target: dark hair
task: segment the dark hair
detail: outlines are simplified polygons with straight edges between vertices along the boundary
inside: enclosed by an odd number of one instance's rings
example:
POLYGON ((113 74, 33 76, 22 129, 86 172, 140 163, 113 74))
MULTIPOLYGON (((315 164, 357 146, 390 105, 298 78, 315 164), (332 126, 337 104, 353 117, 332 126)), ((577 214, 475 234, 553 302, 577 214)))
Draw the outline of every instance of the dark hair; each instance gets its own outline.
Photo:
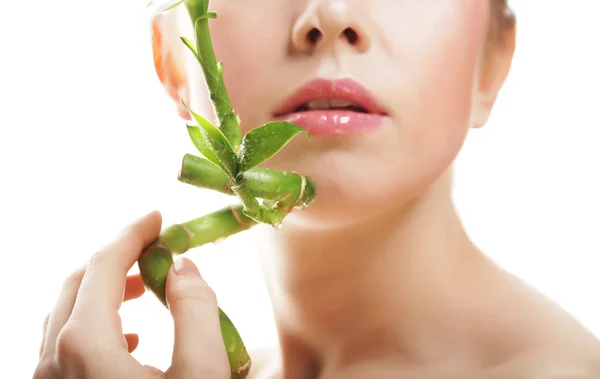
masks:
POLYGON ((501 42, 505 33, 512 30, 515 27, 516 21, 515 15, 508 4, 508 0, 492 0, 491 13, 490 38, 495 41, 501 42))

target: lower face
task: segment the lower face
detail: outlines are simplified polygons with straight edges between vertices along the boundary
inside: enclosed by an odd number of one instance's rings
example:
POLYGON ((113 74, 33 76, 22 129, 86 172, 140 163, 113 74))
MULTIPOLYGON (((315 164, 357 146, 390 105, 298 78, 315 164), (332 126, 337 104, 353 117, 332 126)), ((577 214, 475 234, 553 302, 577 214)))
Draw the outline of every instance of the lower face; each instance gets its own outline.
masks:
POLYGON ((368 90, 385 110, 383 115, 350 114, 355 123, 338 125, 342 133, 327 133, 328 124, 323 132, 311 118, 296 114, 281 116, 307 120, 303 126, 315 130, 311 140, 298 136, 264 166, 308 175, 316 182, 318 193, 315 203, 298 217, 312 222, 341 223, 353 222, 400 205, 418 196, 448 170, 459 151, 469 130, 481 54, 485 43, 489 8, 488 2, 479 0, 371 0, 367 2, 347 0, 328 1, 286 0, 212 0, 210 6, 219 16, 210 26, 217 59, 224 62, 224 76, 234 109, 241 116, 243 132, 275 119, 277 107, 296 90, 312 79, 350 78, 368 90), (316 51, 302 52, 293 43, 295 30, 306 20, 316 20, 324 38, 316 51), (346 26, 357 30, 359 40, 367 43, 359 48, 338 35, 346 26))

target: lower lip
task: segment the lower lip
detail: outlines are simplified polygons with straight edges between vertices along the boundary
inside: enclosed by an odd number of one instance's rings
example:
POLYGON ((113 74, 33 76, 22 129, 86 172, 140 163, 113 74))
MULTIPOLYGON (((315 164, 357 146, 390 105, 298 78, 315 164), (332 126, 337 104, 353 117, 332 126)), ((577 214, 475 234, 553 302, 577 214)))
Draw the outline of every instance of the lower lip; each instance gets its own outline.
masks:
POLYGON ((332 136, 360 134, 376 130, 382 126, 386 117, 382 115, 340 110, 316 110, 312 111, 299 112, 281 116, 276 120, 287 120, 303 128, 311 135, 332 136))

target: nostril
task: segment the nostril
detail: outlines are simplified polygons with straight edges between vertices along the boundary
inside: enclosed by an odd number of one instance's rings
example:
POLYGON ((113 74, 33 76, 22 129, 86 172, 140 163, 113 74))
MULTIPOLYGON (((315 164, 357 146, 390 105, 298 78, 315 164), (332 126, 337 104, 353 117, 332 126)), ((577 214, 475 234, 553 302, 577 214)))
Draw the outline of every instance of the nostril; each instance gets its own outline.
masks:
POLYGON ((354 30, 350 28, 346 28, 343 32, 344 35, 347 39, 349 43, 353 45, 356 44, 359 38, 358 35, 354 30))
POLYGON ((308 33, 307 35, 307 39, 310 44, 314 44, 318 42, 318 40, 322 37, 322 33, 316 28, 312 28, 308 33))

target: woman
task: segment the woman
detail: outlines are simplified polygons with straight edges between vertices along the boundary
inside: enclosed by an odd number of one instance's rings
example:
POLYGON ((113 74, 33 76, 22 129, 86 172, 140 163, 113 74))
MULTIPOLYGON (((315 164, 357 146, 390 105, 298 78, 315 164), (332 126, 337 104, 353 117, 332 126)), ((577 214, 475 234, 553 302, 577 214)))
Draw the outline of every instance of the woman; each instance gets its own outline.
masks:
MULTIPOLYGON (((484 126, 510 68, 515 42, 515 21, 504 0, 469 1, 339 0, 268 0, 246 1, 211 0, 211 9, 220 16, 210 24, 217 57, 225 63, 225 77, 232 103, 242 119, 243 132, 276 118, 286 118, 310 130, 312 142, 298 138, 266 165, 312 176, 319 188, 318 200, 307 210, 290 215, 281 231, 265 231, 262 259, 282 345, 270 351, 253 353, 252 378, 483 378, 600 378, 600 344, 586 329, 562 309, 487 259, 468 238, 451 201, 451 167, 470 129, 484 126)), ((173 364, 166 373, 141 365, 128 354, 138 344, 135 335, 122 335, 117 310, 122 301, 138 297, 143 291, 139 278, 125 276, 146 245, 158 235, 162 221, 156 211, 135 224, 116 242, 94 256, 87 267, 70 277, 47 323, 36 378, 143 378, 163 375, 170 378, 229 378, 228 362, 220 335, 215 297, 190 260, 179 260, 168 275, 167 296, 175 325, 173 364)), ((189 19, 174 12, 155 21, 154 53, 158 75, 183 118, 190 118, 179 98, 210 117, 210 105, 197 64, 183 48, 178 36, 189 35, 189 19)))

